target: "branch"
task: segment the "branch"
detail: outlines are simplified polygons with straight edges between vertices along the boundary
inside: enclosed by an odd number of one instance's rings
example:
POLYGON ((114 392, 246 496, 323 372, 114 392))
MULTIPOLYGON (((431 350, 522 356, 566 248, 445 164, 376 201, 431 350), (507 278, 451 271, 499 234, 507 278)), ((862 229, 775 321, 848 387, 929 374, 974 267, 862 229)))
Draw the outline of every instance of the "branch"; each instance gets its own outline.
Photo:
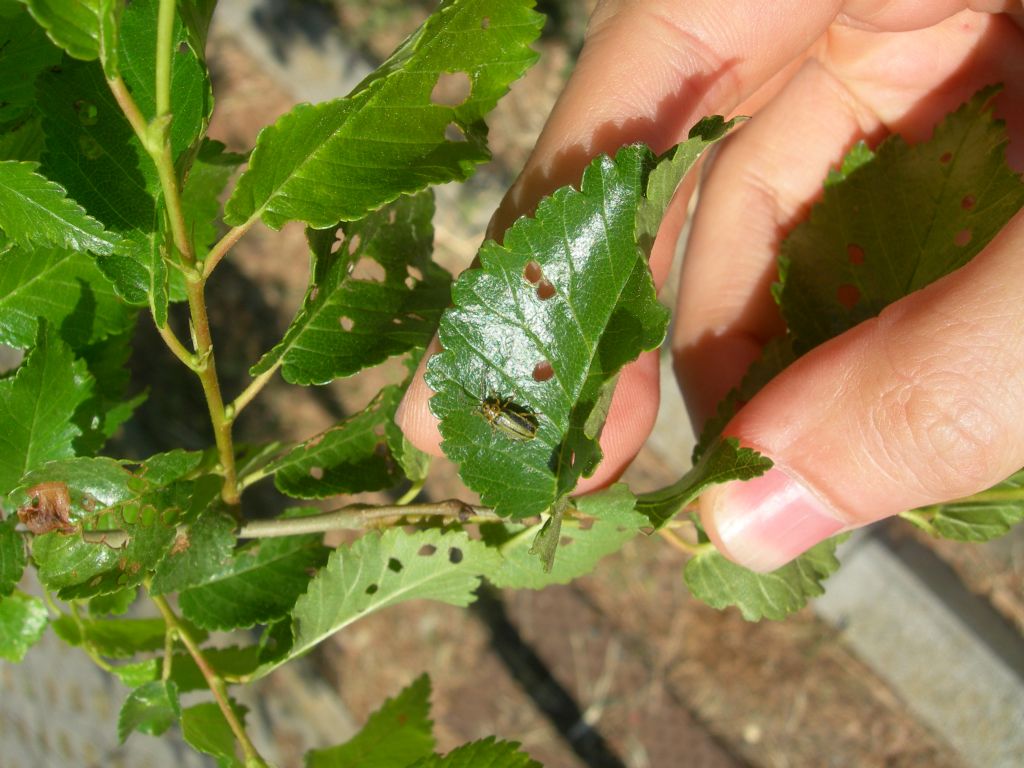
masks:
POLYGON ((488 508, 474 506, 457 499, 425 504, 413 504, 402 506, 374 506, 359 504, 350 505, 337 510, 310 516, 251 521, 243 525, 239 533, 239 538, 264 538, 313 533, 321 533, 334 530, 361 530, 386 521, 393 521, 413 517, 442 517, 455 519, 461 522, 500 521, 504 519, 488 508))
POLYGON ((255 215, 242 224, 232 228, 217 242, 207 255, 202 267, 202 276, 207 279, 226 254, 244 235, 259 218, 255 215))
POLYGON ((165 599, 151 594, 150 597, 161 613, 168 628, 173 630, 189 652, 203 676, 235 737, 241 747, 246 759, 246 765, 266 766, 267 764, 255 749, 229 701, 225 684, 209 664, 198 645, 187 629, 180 621, 165 599))

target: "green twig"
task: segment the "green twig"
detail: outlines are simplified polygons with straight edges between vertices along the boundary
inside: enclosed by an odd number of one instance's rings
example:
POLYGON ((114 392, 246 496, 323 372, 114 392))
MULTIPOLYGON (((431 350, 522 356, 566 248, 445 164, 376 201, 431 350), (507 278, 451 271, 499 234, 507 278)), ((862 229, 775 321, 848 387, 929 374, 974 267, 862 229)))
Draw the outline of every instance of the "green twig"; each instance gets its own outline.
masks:
POLYGON ((207 279, 222 259, 258 219, 255 215, 246 222, 229 230, 211 249, 204 260, 202 267, 202 276, 207 279))
POLYGON ((411 504, 403 506, 373 506, 358 504, 350 505, 337 510, 310 516, 251 521, 244 525, 239 532, 239 538, 264 538, 324 532, 335 530, 361 530, 384 522, 416 517, 437 517, 452 518, 464 523, 471 522, 499 521, 504 520, 490 509, 474 506, 456 499, 427 504, 411 504))
POLYGON ((187 367, 196 372, 197 366, 195 355, 186 348, 171 328, 166 323, 162 326, 156 323, 154 318, 154 324, 169 350, 187 367))
POLYGON ((271 368, 254 378, 246 388, 235 399, 228 408, 229 416, 232 420, 236 418, 241 411, 256 397, 276 373, 282 362, 281 358, 271 366, 271 368))
POLYGON ((247 765, 267 766, 266 763, 253 745, 230 703, 224 681, 210 666, 198 645, 187 629, 180 621, 166 600, 162 597, 150 594, 151 598, 163 617, 169 629, 173 629, 192 657, 204 678, 245 756, 247 765))

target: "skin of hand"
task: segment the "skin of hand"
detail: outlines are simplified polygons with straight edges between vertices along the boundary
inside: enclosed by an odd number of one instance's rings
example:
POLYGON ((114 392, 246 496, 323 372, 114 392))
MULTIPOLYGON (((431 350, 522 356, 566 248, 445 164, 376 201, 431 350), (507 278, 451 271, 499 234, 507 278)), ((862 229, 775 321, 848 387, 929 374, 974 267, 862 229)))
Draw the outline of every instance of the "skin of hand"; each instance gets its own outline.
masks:
MULTIPOLYGON (((576 67, 521 175, 496 213, 489 234, 496 237, 554 188, 578 181, 590 157, 641 140, 660 152, 685 138, 690 126, 706 114, 753 115, 704 164, 702 190, 687 243, 672 342, 677 377, 698 430, 769 340, 785 329, 768 289, 775 277, 778 244, 820 194, 822 178, 860 138, 873 144, 893 132, 912 142, 927 139, 936 123, 988 83, 1005 84, 994 105, 1011 136, 1007 159, 1016 172, 1024 169, 1024 13, 1021 0, 798 0, 714 2, 710 0, 608 0, 596 8, 576 67)), ((825 538, 915 507, 952 500, 989 488, 1024 465, 1024 212, 1020 212, 971 263, 800 358, 741 409, 724 432, 773 459, 775 467, 759 479, 716 486, 699 499, 702 522, 718 548, 736 562, 759 571, 774 570, 825 538)), ((623 370, 601 440, 606 459, 579 491, 594 490, 614 480, 636 455, 653 426, 659 399, 657 352, 644 355, 623 370)), ((421 368, 399 411, 398 422, 414 445, 436 455, 440 439, 421 368)), ((694 184, 692 173, 673 200, 652 253, 651 268, 659 287, 665 280, 694 184)))

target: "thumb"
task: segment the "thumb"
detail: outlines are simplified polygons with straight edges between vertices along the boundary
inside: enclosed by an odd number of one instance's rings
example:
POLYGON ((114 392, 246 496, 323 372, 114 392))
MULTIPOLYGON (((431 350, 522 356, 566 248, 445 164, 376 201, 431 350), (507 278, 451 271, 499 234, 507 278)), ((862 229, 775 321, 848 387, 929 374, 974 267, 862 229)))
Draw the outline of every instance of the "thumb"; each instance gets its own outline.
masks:
POLYGON ((748 482, 730 482, 712 489, 700 499, 701 519, 713 542, 730 558, 758 572, 776 569, 825 538, 916 507, 958 499, 987 489, 1024 466, 1024 289, 1016 276, 1024 246, 1024 212, 1020 212, 970 264, 890 306, 881 315, 810 351, 768 384, 728 424, 724 433, 770 457, 776 464, 767 474, 748 482))

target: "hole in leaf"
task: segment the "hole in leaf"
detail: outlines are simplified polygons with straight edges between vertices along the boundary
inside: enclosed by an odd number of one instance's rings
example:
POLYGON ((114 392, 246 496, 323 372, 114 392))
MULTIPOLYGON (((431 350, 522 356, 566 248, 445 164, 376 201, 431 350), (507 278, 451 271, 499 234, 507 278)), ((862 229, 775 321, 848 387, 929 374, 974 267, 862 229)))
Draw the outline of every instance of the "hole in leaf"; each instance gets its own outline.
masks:
POLYGON ((332 245, 330 251, 333 255, 340 251, 346 239, 344 233, 339 229, 337 234, 337 238, 332 245))
POLYGON ((975 206, 976 202, 976 198, 972 195, 965 195, 961 201, 961 205, 962 209, 967 210, 971 210, 975 206))
POLYGON ((559 546, 566 547, 572 544, 575 540, 570 536, 565 535, 560 538, 559 542, 559 546))
POLYGON ((595 522, 594 518, 581 518, 578 523, 579 529, 584 531, 589 530, 592 528, 595 522))
POLYGON ((387 565, 388 569, 395 573, 400 573, 403 569, 403 564, 398 559, 394 558, 390 558, 387 565))
POLYGON ((423 272, 418 267, 411 265, 406 267, 410 277, 417 281, 422 281, 424 278, 423 272))
POLYGON ((468 74, 462 71, 440 73, 432 91, 430 97, 431 102, 437 105, 455 107, 464 103, 469 96, 472 89, 472 82, 468 74))
POLYGON ((546 360, 537 364, 534 369, 532 376, 535 381, 542 382, 550 380, 553 375, 553 369, 551 363, 546 360))
POLYGON ((379 589, 378 584, 371 584, 366 588, 365 593, 368 595, 372 595, 376 593, 379 589))
POLYGON ((460 563, 464 559, 464 555, 461 549, 455 547, 449 548, 448 559, 452 564, 456 564, 460 563))
POLYGON ((356 263, 352 269, 350 274, 353 279, 381 283, 385 281, 386 277, 386 272, 384 268, 380 263, 369 257, 362 257, 356 263))
POLYGON ((405 286, 411 291, 416 288, 417 282, 412 276, 407 276, 404 281, 405 286))
POLYGON ((354 321, 350 318, 346 316, 342 315, 339 319, 339 323, 344 331, 351 331, 354 325, 354 321))
POLYGON ((852 265, 862 265, 865 260, 865 254, 862 247, 853 243, 847 244, 847 253, 849 260, 852 265))
POLYGON ((358 249, 361 243, 361 238, 359 234, 355 234, 349 241, 348 250, 349 255, 353 255, 358 249))
POLYGON ((309 473, 311 477, 317 480, 321 480, 324 475, 324 471, 322 467, 316 466, 310 467, 309 473))
POLYGON ((952 152, 946 151, 940 156, 939 161, 943 164, 947 164, 951 161, 952 157, 952 152))
POLYGON ((860 301, 860 292, 858 288, 851 284, 841 284, 837 290, 837 299, 842 306, 849 311, 860 301))
POLYGON ((319 286, 314 286, 311 290, 309 294, 309 299, 311 302, 316 300, 318 296, 319 292, 319 286))
POLYGON ((490 28, 490 18, 485 16, 481 21, 481 29, 485 30, 490 28))
POLYGON ((394 224, 396 220, 397 216, 396 210, 393 208, 391 208, 388 213, 388 221, 390 224, 394 224))
POLYGON ((535 261, 531 260, 525 266, 523 275, 528 282, 535 285, 541 280, 543 276, 541 266, 535 261))
POLYGON ((458 143, 467 141, 465 134, 460 126, 456 122, 451 122, 446 125, 444 135, 446 140, 453 143, 458 143))
POLYGON ((957 232, 954 238, 954 244, 961 247, 966 246, 971 241, 972 235, 971 230, 966 228, 957 232))
POLYGON ((542 300, 548 300, 554 296, 556 291, 552 283, 545 279, 542 279, 537 286, 537 296, 542 300))
POLYGON ((428 557, 434 555, 438 549, 434 545, 426 544, 421 546, 417 554, 420 556, 428 557))
POLYGON ((183 54, 188 53, 189 49, 187 42, 183 41, 178 45, 178 53, 183 54))

